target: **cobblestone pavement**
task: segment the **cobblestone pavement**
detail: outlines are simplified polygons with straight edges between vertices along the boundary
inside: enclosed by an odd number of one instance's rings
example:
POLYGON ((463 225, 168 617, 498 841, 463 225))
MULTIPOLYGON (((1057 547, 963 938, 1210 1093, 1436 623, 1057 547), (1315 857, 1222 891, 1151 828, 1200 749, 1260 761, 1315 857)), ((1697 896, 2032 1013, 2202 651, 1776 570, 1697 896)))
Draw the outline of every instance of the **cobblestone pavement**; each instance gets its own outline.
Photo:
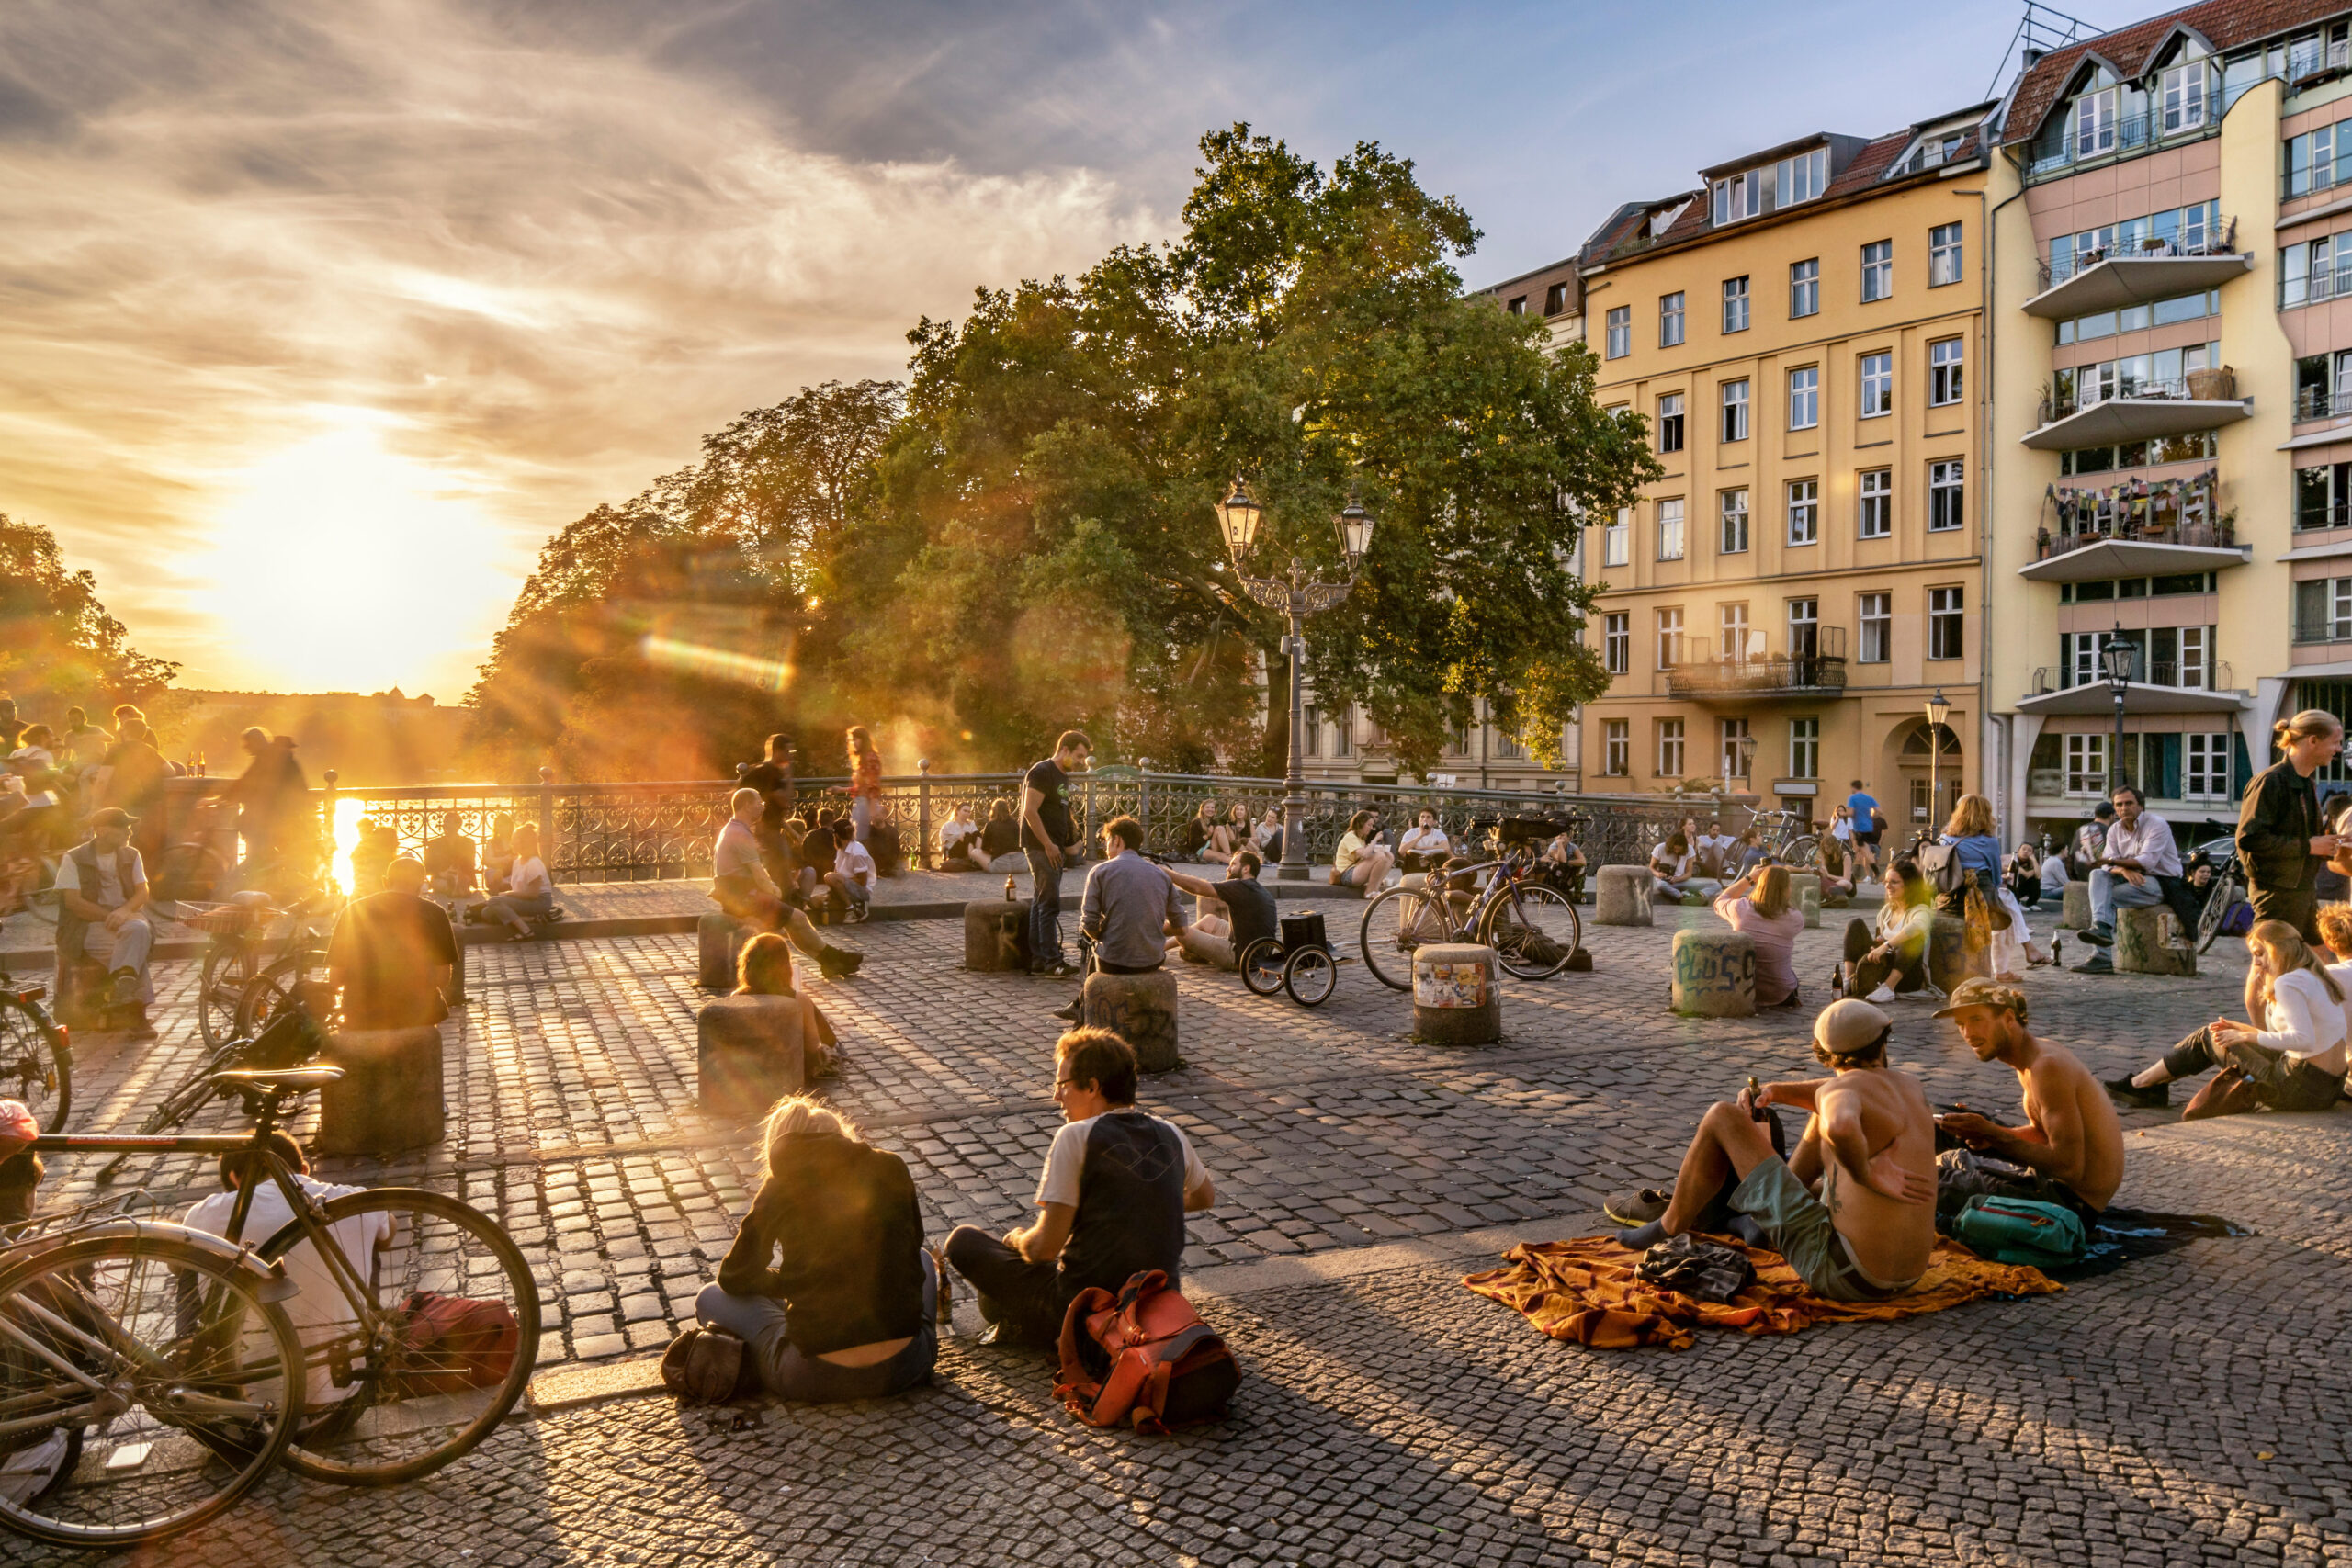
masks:
MULTIPOLYGON (((1038 1358, 948 1341, 934 1388, 890 1404, 717 1415, 651 1400, 518 1421, 444 1476, 389 1497, 279 1481, 171 1551, 173 1562, 495 1562, 777 1561, 1274 1562, 2352 1561, 2352 1474, 2337 1415, 2351 1380, 2331 1350, 2346 1320, 2348 1118, 2254 1118, 2183 1129, 2136 1112, 2124 1201, 2228 1213, 2264 1234, 2197 1247, 2051 1299, 1981 1305, 1910 1323, 1622 1355, 1554 1345, 1456 1284, 1462 1264, 1407 1264, 1371 1244, 1408 1236, 1462 1250, 1464 1232, 1511 1224, 1536 1235, 1592 1230, 1603 1193, 1667 1176, 1699 1110, 1747 1077, 1807 1075, 1810 1013, 1698 1023, 1664 1011, 1668 929, 1589 931, 1595 973, 1508 987, 1502 1045, 1447 1053, 1408 1040, 1409 1004, 1352 967, 1322 1010, 1248 997, 1232 977, 1182 972, 1185 1068, 1149 1083, 1145 1101, 1187 1126, 1220 1189, 1187 1254, 1210 1316, 1236 1338, 1251 1376, 1230 1420, 1161 1441, 1080 1431, 1057 1411, 1038 1358)), ((748 1134, 694 1108, 691 937, 493 947, 475 953, 474 1002, 448 1029, 449 1142, 426 1160, 328 1165, 340 1179, 424 1181, 495 1210, 543 1267, 548 1363, 650 1350, 666 1342, 724 1247, 757 1169, 748 1134)), ((866 971, 814 992, 842 1031, 846 1061, 830 1096, 913 1168, 931 1230, 1023 1217, 1050 1128, 1051 1018, 1068 986, 962 973, 950 922, 864 928, 866 971)), ((2236 1003, 2234 964, 2187 980, 2033 975, 2036 1027, 2112 1075, 2236 1003)), ((176 1023, 134 1060, 96 1043, 77 1085, 77 1127, 131 1122, 193 1059, 189 1030, 176 1023)), ((1978 1064, 1925 1003, 1898 1003, 1895 1053, 1937 1100, 2013 1113, 2012 1080, 1978 1064)), ((1828 928, 1802 939, 1800 967, 1819 1004, 1839 934, 1828 928)), ((188 1199, 200 1173, 152 1161, 121 1176, 188 1199)), ((88 1191, 87 1166, 59 1160, 51 1182, 61 1198, 88 1191)), ((165 966, 166 1019, 189 976, 165 966)))

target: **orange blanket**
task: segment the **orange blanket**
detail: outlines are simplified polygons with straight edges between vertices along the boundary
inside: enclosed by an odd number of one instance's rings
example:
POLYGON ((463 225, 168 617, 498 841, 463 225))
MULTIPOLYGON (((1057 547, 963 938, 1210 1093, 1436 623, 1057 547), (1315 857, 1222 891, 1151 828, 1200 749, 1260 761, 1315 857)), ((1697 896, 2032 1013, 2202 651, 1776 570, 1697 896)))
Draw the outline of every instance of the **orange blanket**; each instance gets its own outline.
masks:
MULTIPOLYGON (((1521 1244, 1504 1255, 1508 1266, 1468 1276, 1463 1281, 1469 1290, 1512 1307, 1550 1337, 1609 1348, 1663 1344, 1679 1350, 1691 1347, 1697 1327, 1734 1328, 1753 1335, 1792 1333, 1818 1324, 1897 1319, 1942 1310, 1983 1296, 2046 1294, 2064 1289, 2033 1268, 1994 1263, 1979 1258, 1958 1242, 1939 1238, 1928 1273, 1915 1291, 1887 1303, 1832 1302, 1811 1292, 1775 1251, 1747 1247, 1758 1278, 1728 1303, 1717 1304, 1647 1284, 1634 1271, 1642 1255, 1621 1247, 1610 1236, 1594 1236, 1544 1244, 1521 1244)), ((1715 1235, 1709 1239, 1741 1247, 1738 1241, 1715 1235)))

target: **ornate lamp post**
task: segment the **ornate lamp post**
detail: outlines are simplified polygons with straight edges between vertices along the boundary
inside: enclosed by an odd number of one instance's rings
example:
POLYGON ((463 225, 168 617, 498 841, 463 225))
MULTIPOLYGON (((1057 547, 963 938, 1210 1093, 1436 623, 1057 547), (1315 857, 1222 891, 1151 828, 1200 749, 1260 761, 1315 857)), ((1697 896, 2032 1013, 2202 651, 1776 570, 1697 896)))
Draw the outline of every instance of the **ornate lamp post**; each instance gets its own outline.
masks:
POLYGON ((1744 728, 1736 743, 1739 758, 1740 778, 1749 788, 1753 788, 1753 760, 1758 749, 1758 739, 1752 732, 1744 728))
POLYGON ((1290 663, 1290 713, 1283 812, 1283 856, 1277 874, 1283 880, 1306 881, 1309 874, 1302 822, 1307 806, 1303 771, 1303 701, 1304 622, 1306 617, 1341 604, 1352 589, 1373 531, 1373 521, 1353 498, 1335 521, 1349 572, 1345 581, 1332 583, 1309 574, 1296 556, 1290 560, 1287 579, 1250 577, 1244 565, 1262 519, 1262 510, 1238 477, 1228 496, 1215 506, 1223 536, 1244 587, 1254 603, 1285 613, 1289 623, 1284 646, 1290 663))
POLYGON ((1934 834, 1939 781, 1940 736, 1950 712, 1950 704, 1939 687, 1924 707, 1929 728, 1928 747, 1930 757, 1930 793, 1928 804, 1928 832, 1934 834))
POLYGON ((2115 727, 2109 774, 2109 795, 2122 783, 2121 760, 2123 746, 2125 708, 2138 649, 2122 637, 2119 622, 2101 653, 2101 660, 2112 697, 2115 727))

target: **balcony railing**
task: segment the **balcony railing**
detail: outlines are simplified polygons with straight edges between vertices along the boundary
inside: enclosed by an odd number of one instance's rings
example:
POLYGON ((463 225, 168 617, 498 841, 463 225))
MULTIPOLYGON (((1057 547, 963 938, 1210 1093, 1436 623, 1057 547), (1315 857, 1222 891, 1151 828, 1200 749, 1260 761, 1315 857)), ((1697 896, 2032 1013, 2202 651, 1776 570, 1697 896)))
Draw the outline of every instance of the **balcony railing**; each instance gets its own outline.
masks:
POLYGON ((2117 117, 2111 123, 2111 137, 2083 141, 2069 115, 2062 118, 2052 130, 2036 142, 2030 169, 2031 177, 2043 178, 2075 164, 2090 164, 2120 157, 2166 141, 2188 140, 2212 133, 2219 122, 2219 107, 2209 98, 2205 111, 2195 123, 2165 130, 2160 105, 2137 113, 2117 117))
POLYGON ((2295 513, 2293 526, 2297 532, 2352 527, 2352 501, 2337 501, 2331 502, 2299 505, 2295 513))
MULTIPOLYGON (((2299 389, 2293 418, 2298 422, 2352 415, 2352 385, 2331 393, 2327 388, 2307 387, 2299 389)), ((2347 273, 2347 278, 2352 280, 2352 273, 2347 273)))
MULTIPOLYGON (((2136 662, 2132 683, 2188 691, 2227 691, 2234 689, 2232 667, 2227 661, 2205 660, 2148 662, 2143 660, 2136 662)), ((2104 673, 2085 675, 2080 680, 2068 679, 2070 672, 2062 667, 2054 671, 2047 666, 2035 669, 2031 695, 2043 696, 2061 691, 2107 683, 2104 673)))
POLYGON ((2120 380, 2116 391, 2103 396, 2086 396, 2080 391, 2045 393, 2039 405, 2037 425, 2042 428, 2106 403, 2123 400, 2221 401, 2234 400, 2237 396, 2234 371, 2228 367, 2196 371, 2177 380, 2120 380))
POLYGON ((2052 288, 2109 260, 2153 260, 2226 256, 2234 254, 2235 217, 2229 217, 2210 227, 2193 230, 2186 236, 2149 236, 2132 247, 2102 248, 2077 252, 2062 263, 2046 258, 2039 264, 2039 292, 2052 288))
POLYGON ((2298 617, 2294 626, 2293 641, 2299 644, 2311 644, 2352 642, 2352 618, 2339 618, 2331 615, 2321 618, 2298 617))
POLYGON ((1704 638, 1686 638, 1680 660, 1667 671, 1668 694, 1677 698, 1763 697, 1842 692, 1846 684, 1845 628, 1836 626, 1820 626, 1787 638, 1791 646, 1778 654, 1766 651, 1763 633, 1752 633, 1736 650, 1719 658, 1709 658, 1704 638))
POLYGON ((2283 275, 2279 281, 2279 304, 2281 309, 2325 301, 2352 293, 2352 266, 2341 267, 2315 266, 2304 275, 2283 275))

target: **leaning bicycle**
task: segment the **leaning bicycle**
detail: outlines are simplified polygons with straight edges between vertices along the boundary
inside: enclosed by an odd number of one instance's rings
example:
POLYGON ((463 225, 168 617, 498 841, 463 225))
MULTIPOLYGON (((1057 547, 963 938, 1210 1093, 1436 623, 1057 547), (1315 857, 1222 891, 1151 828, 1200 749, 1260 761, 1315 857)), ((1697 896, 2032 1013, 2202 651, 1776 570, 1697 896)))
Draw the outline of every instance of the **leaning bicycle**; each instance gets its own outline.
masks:
POLYGON ((1430 872, 1417 884, 1403 884, 1382 892, 1366 907, 1360 929, 1360 946, 1368 970, 1384 984, 1396 990, 1411 990, 1414 953, 1422 945, 1472 942, 1493 948, 1500 967, 1516 977, 1538 981, 1564 971, 1581 943, 1581 922, 1575 906, 1564 893, 1540 879, 1522 842, 1508 822, 1490 828, 1489 838, 1498 858, 1451 872, 1430 872))
POLYGON ((55 1132, 62 1129, 72 1105, 72 1056, 69 1035, 42 1005, 47 987, 40 985, 19 985, 0 966, 0 1098, 15 1099, 28 1106, 42 1132, 55 1132))

